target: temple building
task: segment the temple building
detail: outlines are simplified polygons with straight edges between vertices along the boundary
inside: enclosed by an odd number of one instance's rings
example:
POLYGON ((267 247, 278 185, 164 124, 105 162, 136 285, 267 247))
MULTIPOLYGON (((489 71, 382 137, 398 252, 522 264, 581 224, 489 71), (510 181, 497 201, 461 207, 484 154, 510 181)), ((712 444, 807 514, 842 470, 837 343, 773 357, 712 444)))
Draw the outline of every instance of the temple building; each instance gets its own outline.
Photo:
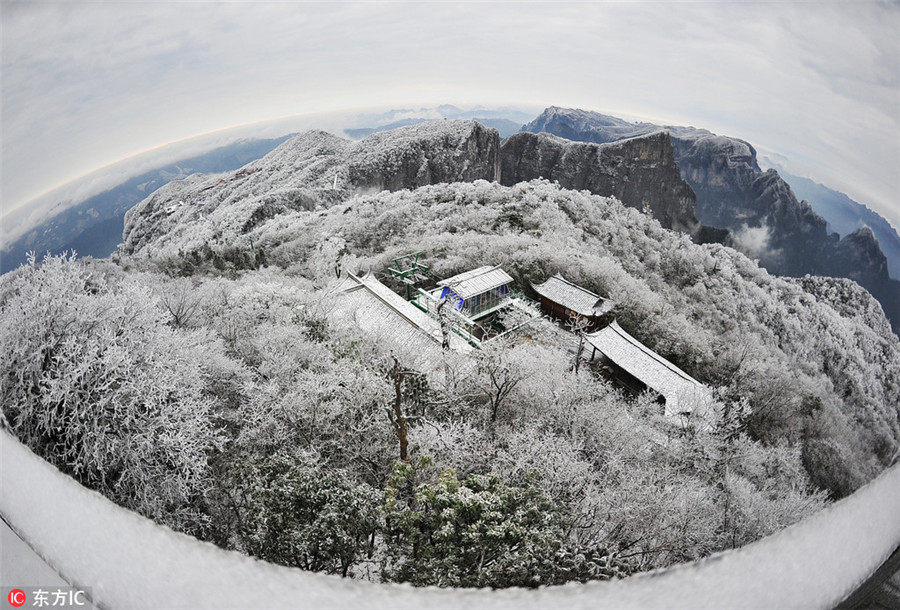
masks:
POLYGON ((483 266, 438 282, 436 288, 427 291, 419 289, 413 303, 422 310, 439 318, 439 306, 444 308, 445 317, 453 327, 454 331, 475 346, 508 333, 538 317, 538 309, 521 296, 514 296, 511 289, 512 279, 500 266, 483 266))
POLYGON ((472 320, 477 320, 508 305, 510 301, 510 285, 513 281, 511 277, 498 266, 483 266, 439 282, 440 291, 439 300, 449 298, 453 308, 464 316, 472 320))
POLYGON ((601 365, 615 383, 633 393, 638 394, 649 389, 657 393, 665 407, 665 416, 681 415, 691 413, 696 406, 703 404, 709 396, 709 389, 701 383, 661 356, 652 351, 626 332, 615 322, 599 331, 587 334, 586 339, 593 349, 591 356, 592 362, 599 354, 601 365))
POLYGON ((330 313, 331 319, 344 320, 351 319, 358 327, 381 343, 393 349, 409 365, 428 375, 439 370, 443 362, 448 358, 457 360, 473 348, 465 339, 456 334, 449 335, 450 351, 442 349, 443 336, 440 323, 386 286, 372 274, 359 277, 350 273, 338 287, 338 296, 330 313))
POLYGON ((601 316, 612 310, 615 303, 565 279, 562 275, 556 274, 541 284, 531 284, 532 289, 539 295, 542 312, 550 316, 567 322, 573 318, 586 321, 588 331, 597 330, 601 324, 601 316))

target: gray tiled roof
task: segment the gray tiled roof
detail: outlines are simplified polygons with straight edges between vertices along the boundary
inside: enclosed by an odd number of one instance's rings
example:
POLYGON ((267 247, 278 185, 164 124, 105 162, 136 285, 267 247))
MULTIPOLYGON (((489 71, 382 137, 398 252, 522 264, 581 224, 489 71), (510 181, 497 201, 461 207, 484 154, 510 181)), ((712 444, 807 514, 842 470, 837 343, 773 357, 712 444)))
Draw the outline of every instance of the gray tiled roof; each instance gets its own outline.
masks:
POLYGON ((532 288, 541 296, 561 305, 583 316, 591 316, 603 314, 611 308, 611 302, 588 290, 568 281, 558 273, 541 284, 531 284, 532 288))
POLYGON ((693 403, 707 392, 706 387, 695 379, 661 356, 652 351, 626 332, 615 322, 601 330, 586 335, 588 342, 594 347, 623 369, 663 396, 666 401, 666 415, 674 415, 690 410, 693 403))
POLYGON ((465 300, 475 295, 484 293, 503 285, 511 283, 513 279, 498 266, 484 266, 463 273, 437 283, 441 286, 448 286, 461 298, 465 300))

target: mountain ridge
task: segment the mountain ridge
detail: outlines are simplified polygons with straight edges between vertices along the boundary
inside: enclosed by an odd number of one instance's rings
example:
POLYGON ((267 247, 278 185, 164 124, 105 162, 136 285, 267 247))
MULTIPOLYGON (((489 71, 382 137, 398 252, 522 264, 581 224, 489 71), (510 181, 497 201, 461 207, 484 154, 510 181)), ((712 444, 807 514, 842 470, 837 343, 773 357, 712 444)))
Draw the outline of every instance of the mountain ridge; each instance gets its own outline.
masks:
POLYGON ((152 242, 159 246, 169 240, 177 241, 165 226, 178 233, 180 219, 203 215, 212 226, 190 238, 191 248, 203 241, 243 233, 264 220, 293 209, 312 209, 318 205, 329 207, 360 192, 409 189, 445 182, 499 181, 505 183, 550 176, 568 188, 585 189, 603 196, 618 196, 627 206, 652 213, 664 226, 692 234, 700 228, 694 213, 695 200, 690 186, 679 178, 668 134, 653 134, 599 147, 588 144, 564 144, 538 137, 553 167, 531 164, 534 148, 529 135, 523 134, 500 141, 499 132, 472 120, 445 120, 419 123, 384 132, 376 132, 359 141, 346 140, 324 131, 310 131, 290 139, 261 160, 251 163, 234 175, 196 176, 165 186, 129 211, 123 232, 124 252, 130 255, 152 242))
POLYGON ((762 171, 757 160, 757 152, 750 143, 692 127, 658 126, 647 123, 632 124, 617 118, 590 111, 550 107, 534 120, 522 127, 525 132, 545 131, 569 139, 599 143, 606 143, 646 133, 653 128, 667 130, 671 135, 676 160, 682 177, 691 185, 697 197, 697 217, 703 224, 731 231, 738 245, 760 260, 764 267, 776 274, 797 277, 805 274, 848 277, 858 281, 877 297, 896 332, 900 332, 900 282, 891 278, 887 268, 873 252, 880 250, 873 233, 859 233, 849 241, 827 233, 825 220, 806 202, 798 200, 788 183, 773 169, 762 171))

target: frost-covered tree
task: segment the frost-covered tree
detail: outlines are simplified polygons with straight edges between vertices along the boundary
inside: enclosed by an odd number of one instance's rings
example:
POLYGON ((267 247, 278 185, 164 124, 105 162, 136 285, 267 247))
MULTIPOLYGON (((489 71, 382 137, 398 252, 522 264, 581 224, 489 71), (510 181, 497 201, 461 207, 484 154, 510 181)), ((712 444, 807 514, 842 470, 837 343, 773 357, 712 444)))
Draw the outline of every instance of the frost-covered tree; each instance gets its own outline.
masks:
POLYGON ((200 299, 195 293, 191 280, 184 278, 168 284, 160 292, 160 300, 171 316, 171 324, 176 328, 182 328, 190 325, 199 307, 200 299))
POLYGON ((41 456, 92 489, 96 489, 122 505, 179 529, 202 533, 203 519, 198 509, 210 484, 206 458, 221 442, 210 416, 212 400, 205 394, 208 378, 202 362, 213 348, 205 334, 178 334, 167 325, 168 316, 141 286, 132 281, 109 283, 101 276, 91 274, 72 257, 58 256, 31 263, 5 278, 0 311, 0 396, 6 421, 18 438, 41 456))
POLYGON ((477 356, 477 371, 473 381, 475 397, 486 404, 490 422, 496 422, 507 399, 517 386, 525 377, 525 372, 513 362, 503 343, 488 344, 477 356))

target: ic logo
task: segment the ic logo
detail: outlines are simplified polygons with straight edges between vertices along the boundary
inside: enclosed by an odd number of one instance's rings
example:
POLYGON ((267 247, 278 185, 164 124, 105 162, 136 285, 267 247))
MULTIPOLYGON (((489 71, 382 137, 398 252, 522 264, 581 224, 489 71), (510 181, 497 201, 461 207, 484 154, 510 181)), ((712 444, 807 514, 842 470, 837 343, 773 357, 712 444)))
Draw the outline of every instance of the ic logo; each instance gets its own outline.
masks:
POLYGON ((20 607, 24 605, 26 601, 26 595, 23 590, 17 589, 12 589, 8 595, 8 601, 12 606, 16 607, 20 607))

